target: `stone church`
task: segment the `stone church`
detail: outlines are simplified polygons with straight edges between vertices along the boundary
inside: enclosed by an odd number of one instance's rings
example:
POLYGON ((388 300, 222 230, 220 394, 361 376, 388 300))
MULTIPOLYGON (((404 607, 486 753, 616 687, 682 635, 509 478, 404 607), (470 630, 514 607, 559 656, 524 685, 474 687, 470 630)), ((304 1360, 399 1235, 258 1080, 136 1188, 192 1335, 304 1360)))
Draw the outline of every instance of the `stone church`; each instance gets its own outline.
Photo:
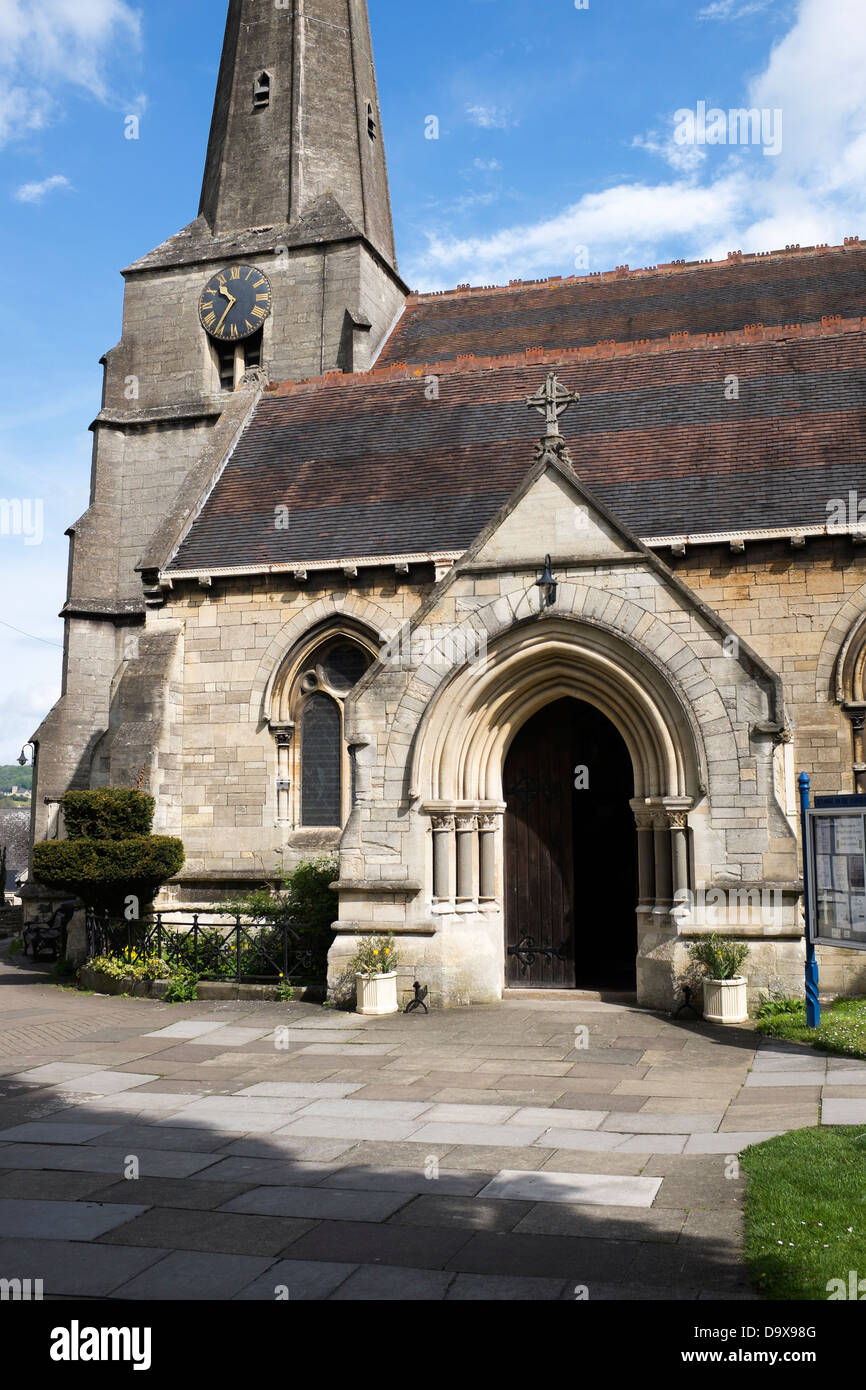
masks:
MULTIPOLYGON (((647 1006, 675 1003, 691 940, 714 927, 751 945, 750 988, 802 991, 804 951, 795 774, 805 768, 818 792, 866 790, 866 535, 857 490, 866 487, 866 249, 858 240, 571 277, 417 295, 399 278, 366 0, 231 0, 198 215, 190 225, 127 268, 122 340, 104 356, 104 395, 94 428, 92 503, 70 534, 64 693, 36 734, 36 838, 62 834, 57 801, 69 787, 145 784, 157 799, 156 830, 183 838, 187 864, 160 902, 202 907, 321 853, 340 856, 331 983, 365 933, 395 932, 405 990, 418 977, 439 1005, 495 1001, 508 989, 631 991, 647 1006)), ((823 951, 822 984, 840 992, 866 988, 862 952, 823 951)))

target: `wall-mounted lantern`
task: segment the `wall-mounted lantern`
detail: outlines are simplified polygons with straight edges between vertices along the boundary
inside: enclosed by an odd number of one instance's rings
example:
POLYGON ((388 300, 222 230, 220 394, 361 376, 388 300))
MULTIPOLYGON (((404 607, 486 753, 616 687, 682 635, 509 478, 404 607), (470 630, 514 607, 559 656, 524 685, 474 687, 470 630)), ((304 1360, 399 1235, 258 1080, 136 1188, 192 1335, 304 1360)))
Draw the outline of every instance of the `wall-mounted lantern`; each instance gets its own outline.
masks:
POLYGON ((542 610, 552 607, 556 604, 558 585, 552 571, 551 557, 548 553, 545 560, 544 569, 541 577, 536 583, 535 587, 539 587, 541 591, 541 604, 542 610))

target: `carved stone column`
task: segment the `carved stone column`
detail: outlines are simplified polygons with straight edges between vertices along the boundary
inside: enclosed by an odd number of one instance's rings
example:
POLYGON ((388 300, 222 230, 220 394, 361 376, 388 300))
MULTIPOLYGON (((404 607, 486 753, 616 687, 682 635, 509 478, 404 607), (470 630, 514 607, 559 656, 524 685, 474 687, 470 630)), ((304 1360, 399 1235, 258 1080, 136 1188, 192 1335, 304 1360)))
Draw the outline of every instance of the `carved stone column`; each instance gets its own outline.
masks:
POLYGON ((853 776, 855 793, 863 795, 866 790, 866 763, 864 763, 864 726, 866 726, 866 708, 849 707, 844 710, 851 724, 853 752, 853 776))
POLYGON ((474 902, 475 894, 474 880, 475 848, 478 819, 474 814, 457 814, 456 819, 456 841, 457 845, 456 864, 457 875, 456 898, 458 904, 474 902))
POLYGON ((496 835, 500 817, 494 814, 483 813, 478 817, 479 829, 479 898, 481 902, 491 902, 496 900, 496 835))
POLYGON ((653 830, 655 877, 655 902, 657 908, 671 906, 673 894, 673 882, 670 827, 668 820, 668 813, 662 808, 653 810, 653 830))
POLYGON ((640 803, 633 803, 632 808, 634 813, 637 832, 638 862, 638 908, 651 909, 655 900, 655 862, 654 839, 654 814, 640 803))
POLYGON ((294 725, 273 729, 277 751, 277 821, 288 822, 291 816, 290 805, 291 779, 290 760, 294 729, 294 725))
POLYGON ((674 901, 679 890, 687 890, 689 885, 688 838, 688 813, 684 808, 666 811, 671 843, 672 875, 672 894, 674 901))
POLYGON ((439 901, 449 901, 452 895, 451 880, 452 840, 455 827, 455 816, 450 814, 432 816, 433 846, 433 898, 439 901))

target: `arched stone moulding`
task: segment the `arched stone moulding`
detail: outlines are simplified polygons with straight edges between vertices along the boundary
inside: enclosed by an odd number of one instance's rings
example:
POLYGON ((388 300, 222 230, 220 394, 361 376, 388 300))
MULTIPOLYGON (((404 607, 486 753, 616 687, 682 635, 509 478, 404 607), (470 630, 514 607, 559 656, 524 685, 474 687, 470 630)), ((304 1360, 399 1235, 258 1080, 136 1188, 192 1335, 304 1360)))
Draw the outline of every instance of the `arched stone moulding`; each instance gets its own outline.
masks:
MULTIPOLYGON (((271 643, 254 684, 250 718, 260 728, 266 724, 274 740, 273 765, 275 780, 275 821, 286 830, 300 828, 300 798, 301 751, 296 733, 299 680, 308 663, 322 643, 343 636, 363 647, 374 661, 378 658, 389 617, 384 610, 360 597, 349 594, 342 600, 332 597, 316 601, 284 627, 271 643)), ((344 782, 349 783, 348 757, 343 772, 344 782)))
POLYGON ((635 772, 635 797, 697 798, 706 787, 705 760, 698 732, 683 695, 648 656, 622 636, 585 621, 557 617, 535 625, 519 624, 491 643, 485 662, 460 668, 441 684, 419 726, 412 759, 411 786, 425 803, 501 802, 504 761, 512 740, 524 723, 547 704, 567 696, 590 702, 612 721, 627 745, 635 772))
POLYGON ((359 595, 349 593, 345 595, 329 595, 316 600, 286 623, 271 641, 261 661, 251 689, 250 702, 250 722, 260 728, 273 718, 275 688, 295 650, 309 638, 315 642, 317 633, 329 636, 332 626, 336 636, 341 622, 352 624, 354 630, 365 633, 368 640, 375 642, 377 652, 386 639, 386 634, 396 626, 394 616, 381 606, 359 595))
POLYGON ((855 791, 860 794, 866 793, 866 748, 864 744, 864 730, 866 726, 866 613, 861 611, 850 626, 839 650, 834 669, 834 692, 836 701, 841 707, 850 722, 851 728, 853 782, 855 791))
POLYGON ((634 811, 639 829, 640 908, 667 922, 676 890, 689 886, 688 811, 702 795, 705 784, 703 749, 682 695, 634 643, 593 624, 557 616, 539 625, 521 624, 503 634, 488 649, 486 660, 451 673, 434 697, 419 728, 412 761, 412 785, 429 820, 428 890, 434 914, 500 910, 504 893, 503 770, 510 743, 528 718, 563 696, 586 700, 607 716, 622 735, 631 756, 635 777, 634 811))

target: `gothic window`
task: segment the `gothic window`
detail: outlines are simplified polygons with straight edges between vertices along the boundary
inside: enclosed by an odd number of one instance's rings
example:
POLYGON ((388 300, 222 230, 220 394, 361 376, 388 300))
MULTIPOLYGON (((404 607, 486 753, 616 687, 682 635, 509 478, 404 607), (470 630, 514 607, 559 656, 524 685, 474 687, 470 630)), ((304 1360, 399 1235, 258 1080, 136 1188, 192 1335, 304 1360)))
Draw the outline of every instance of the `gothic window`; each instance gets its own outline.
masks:
POLYGON ((374 112, 372 104, 367 102, 367 125, 368 135, 371 141, 375 141, 378 137, 378 131, 377 124, 375 120, 374 112))
POLYGON ((339 705, 329 695, 317 692, 311 695, 304 704, 301 726, 302 787, 301 818, 303 825, 314 827, 340 826, 342 818, 341 774, 341 722, 339 705))
POLYGON ((254 93, 254 109, 258 110, 263 109, 268 107, 270 103, 271 81, 270 75, 265 72, 258 77, 255 84, 254 93))
POLYGON ((286 667, 283 679, 277 681, 272 699, 271 722, 278 740, 278 818, 298 828, 342 829, 351 808, 353 771, 344 735, 344 702, 375 659, 376 649, 371 640, 349 630, 311 639, 286 667))

